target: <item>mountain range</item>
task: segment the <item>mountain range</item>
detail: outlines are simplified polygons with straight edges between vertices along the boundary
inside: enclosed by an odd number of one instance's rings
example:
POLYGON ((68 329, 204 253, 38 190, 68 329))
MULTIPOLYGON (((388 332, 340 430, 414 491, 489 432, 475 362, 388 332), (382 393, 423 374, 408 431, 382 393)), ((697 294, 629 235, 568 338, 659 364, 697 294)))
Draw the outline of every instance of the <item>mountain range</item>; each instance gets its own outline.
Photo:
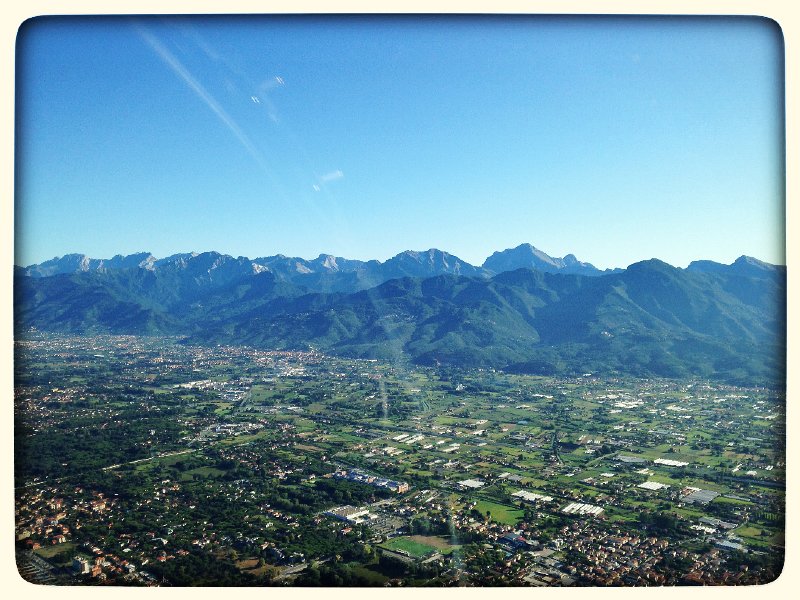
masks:
POLYGON ((385 261, 361 261, 326 255, 310 260, 280 255, 251 259, 212 252, 181 254, 157 260, 149 252, 96 260, 77 253, 26 267, 15 267, 14 305, 16 337, 33 328, 46 331, 80 333, 168 334, 181 336, 187 343, 248 345, 278 349, 317 349, 346 356, 377 358, 427 365, 491 368, 538 374, 598 373, 677 377, 693 376, 737 383, 781 385, 785 378, 786 318, 786 269, 743 256, 730 265, 700 259, 682 270, 655 259, 604 272, 572 255, 556 259, 528 244, 493 254, 478 268, 442 250, 407 251, 385 261))
MULTIPOLYGON (((488 277, 501 272, 523 268, 531 268, 552 273, 558 272, 593 276, 620 271, 620 269, 602 271, 588 263, 578 261, 572 254, 559 258, 553 258, 529 244, 523 244, 515 248, 493 253, 481 267, 474 266, 449 253, 435 249, 424 251, 404 251, 384 262, 376 260, 360 261, 323 254, 312 260, 278 255, 250 259, 243 257, 234 260, 242 267, 250 267, 255 272, 270 271, 280 280, 295 282, 311 289, 318 287, 342 287, 345 292, 354 288, 364 289, 394 278, 405 277, 426 277, 443 274, 451 274, 475 277, 488 277), (343 277, 347 273, 355 275, 343 277)), ((195 270, 209 260, 215 263, 211 268, 223 265, 229 269, 232 257, 214 252, 179 254, 160 259, 146 252, 125 256, 117 255, 110 259, 94 259, 82 254, 70 254, 24 268, 16 267, 18 273, 33 277, 46 277, 60 274, 140 268, 152 271, 188 267, 195 270)))

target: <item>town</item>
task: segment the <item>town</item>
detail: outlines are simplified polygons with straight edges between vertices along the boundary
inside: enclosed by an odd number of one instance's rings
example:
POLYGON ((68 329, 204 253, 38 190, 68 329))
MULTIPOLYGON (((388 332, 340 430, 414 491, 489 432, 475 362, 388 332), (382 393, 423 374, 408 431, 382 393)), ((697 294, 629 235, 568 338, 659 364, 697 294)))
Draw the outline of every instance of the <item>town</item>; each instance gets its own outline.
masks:
POLYGON ((781 389, 735 387, 702 380, 635 379, 585 373, 576 378, 559 378, 332 357, 316 351, 268 351, 245 347, 190 347, 173 338, 98 335, 78 337, 30 332, 15 343, 15 487, 17 563, 22 577, 36 583, 68 585, 524 586, 750 585, 774 581, 783 567, 785 496, 785 396, 781 389))

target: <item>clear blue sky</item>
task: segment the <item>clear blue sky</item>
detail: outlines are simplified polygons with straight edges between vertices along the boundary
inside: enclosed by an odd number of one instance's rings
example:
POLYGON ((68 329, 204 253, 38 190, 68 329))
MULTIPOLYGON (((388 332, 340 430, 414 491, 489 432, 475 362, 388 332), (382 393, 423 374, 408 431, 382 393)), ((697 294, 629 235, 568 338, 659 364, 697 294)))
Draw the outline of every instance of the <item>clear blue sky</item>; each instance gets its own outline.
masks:
POLYGON ((214 250, 253 258, 280 253, 312 259, 322 252, 350 258, 383 260, 405 249, 441 248, 477 265, 493 252, 527 242, 556 257, 571 253, 604 269, 656 257, 680 267, 701 258, 728 263, 743 254, 783 264, 783 41, 778 27, 759 19, 432 17, 100 19, 40 19, 24 24, 18 38, 17 121, 16 264, 26 265, 76 251, 98 258, 147 250, 160 257, 179 252, 214 250))

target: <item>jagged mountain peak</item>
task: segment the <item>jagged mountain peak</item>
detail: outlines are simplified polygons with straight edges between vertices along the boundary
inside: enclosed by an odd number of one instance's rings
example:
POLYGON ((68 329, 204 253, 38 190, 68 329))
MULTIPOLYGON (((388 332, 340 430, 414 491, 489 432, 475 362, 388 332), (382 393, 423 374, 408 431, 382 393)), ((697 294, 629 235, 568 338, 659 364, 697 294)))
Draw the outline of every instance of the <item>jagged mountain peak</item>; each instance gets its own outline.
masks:
POLYGON ((563 273, 589 275, 595 276, 604 273, 591 264, 580 261, 572 254, 568 254, 563 258, 552 257, 529 243, 523 243, 517 247, 495 252, 484 261, 483 268, 495 273, 515 270, 521 268, 530 268, 552 273, 563 273))
POLYGON ((430 276, 441 274, 453 274, 484 277, 486 273, 482 268, 476 267, 462 260, 456 256, 435 248, 421 251, 408 250, 398 254, 379 265, 379 269, 385 279, 409 276, 413 277, 430 276))
POLYGON ((750 256, 742 255, 733 262, 732 266, 739 268, 744 268, 757 269, 767 271, 775 271, 776 266, 765 262, 750 256))
POLYGON ((28 266, 22 271, 25 275, 35 277, 45 277, 62 274, 100 270, 108 270, 122 268, 151 268, 156 259, 148 252, 141 252, 128 255, 117 254, 110 259, 94 259, 84 254, 76 253, 67 254, 61 257, 57 257, 41 263, 28 266))
POLYGON ((366 264, 362 261, 340 257, 330 254, 321 253, 316 259, 309 261, 309 265, 313 265, 314 270, 321 270, 325 272, 348 272, 360 269, 366 264))

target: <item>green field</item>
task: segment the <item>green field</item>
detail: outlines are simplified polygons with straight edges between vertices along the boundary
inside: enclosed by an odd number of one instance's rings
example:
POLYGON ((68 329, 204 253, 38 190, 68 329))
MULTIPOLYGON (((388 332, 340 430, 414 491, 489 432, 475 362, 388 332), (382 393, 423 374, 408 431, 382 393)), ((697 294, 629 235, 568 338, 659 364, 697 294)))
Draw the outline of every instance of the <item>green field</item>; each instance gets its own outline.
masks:
POLYGON ((180 477, 181 481, 186 481, 195 479, 195 475, 199 478, 207 478, 211 477, 216 478, 220 477, 226 474, 226 471, 213 467, 199 467, 182 473, 180 477))
POLYGON ((501 504, 486 500, 479 500, 474 508, 484 515, 489 512, 492 521, 514 526, 524 515, 524 510, 513 508, 512 506, 501 504))
POLYGON ((34 553, 44 558, 49 559, 58 554, 62 554, 72 553, 76 546, 74 543, 67 542, 67 543, 44 546, 36 550, 34 553))
POLYGON ((418 558, 424 557, 437 551, 435 547, 415 541, 406 537, 398 537, 389 540, 379 546, 390 550, 404 552, 413 557, 418 558))

